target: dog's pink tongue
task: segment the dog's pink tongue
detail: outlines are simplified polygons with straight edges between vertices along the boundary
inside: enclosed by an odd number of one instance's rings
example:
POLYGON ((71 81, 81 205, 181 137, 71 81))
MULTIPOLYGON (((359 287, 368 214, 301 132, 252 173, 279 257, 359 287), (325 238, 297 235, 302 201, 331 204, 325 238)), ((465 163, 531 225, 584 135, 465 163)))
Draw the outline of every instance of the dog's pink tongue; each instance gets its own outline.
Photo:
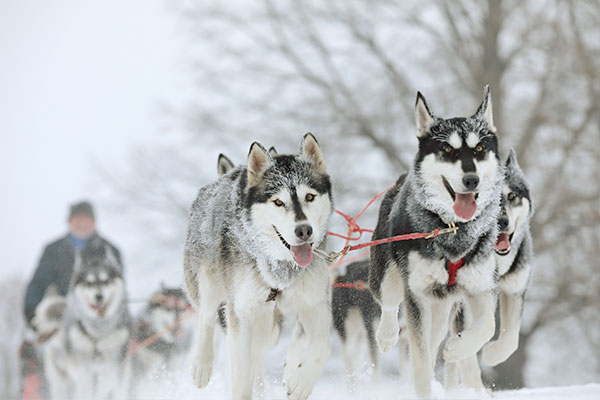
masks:
POLYGON ((313 258, 312 247, 310 243, 306 243, 298 246, 291 246, 291 250, 295 261, 299 265, 303 267, 308 266, 312 262, 313 258))
POLYGON ((455 196, 456 196, 455 201, 453 208, 454 211, 457 216, 466 220, 470 219, 474 214, 476 212, 477 206, 473 193, 469 193, 465 194, 456 193, 455 196))
POLYGON ((495 245, 495 249, 502 252, 507 251, 510 247, 509 237, 508 233, 500 233, 498 236, 497 241, 495 245))

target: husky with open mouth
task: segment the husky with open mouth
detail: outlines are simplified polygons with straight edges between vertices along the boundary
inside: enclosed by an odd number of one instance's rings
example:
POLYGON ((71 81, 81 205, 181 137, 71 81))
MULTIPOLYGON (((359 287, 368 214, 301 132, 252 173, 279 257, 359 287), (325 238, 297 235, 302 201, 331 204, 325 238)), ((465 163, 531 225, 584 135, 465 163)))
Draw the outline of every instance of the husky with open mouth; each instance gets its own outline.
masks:
POLYGON ((444 351, 445 362, 472 362, 472 357, 494 334, 494 307, 496 300, 496 268, 494 254, 504 165, 499 161, 496 131, 493 121, 490 91, 486 85, 483 102, 472 117, 444 119, 434 116, 424 97, 418 92, 415 111, 419 149, 410 171, 399 178, 396 186, 387 193, 381 205, 373 240, 414 232, 428 232, 454 224, 459 228, 456 234, 441 235, 430 239, 400 241, 372 247, 369 277, 370 289, 382 307, 382 315, 376 337, 380 349, 385 352, 390 350, 398 340, 398 307, 402 301, 405 307, 411 359, 416 394, 421 397, 431 397, 431 383, 437 352, 441 342, 446 337, 452 308, 457 302, 465 302, 472 317, 462 333, 447 340, 444 351))
POLYGON ((184 271, 188 296, 198 313, 195 331, 197 345, 192 370, 193 382, 200 388, 207 386, 212 374, 214 355, 213 340, 218 309, 221 303, 226 303, 227 339, 230 359, 233 399, 249 398, 260 393, 264 356, 278 330, 278 312, 291 321, 297 321, 296 331, 288 350, 284 378, 289 399, 304 399, 308 397, 330 354, 329 332, 330 312, 328 301, 329 279, 326 262, 314 257, 315 251, 322 251, 333 206, 331 186, 319 144, 311 133, 305 135, 297 155, 272 155, 258 142, 251 144, 247 165, 229 170, 214 183, 201 188, 191 210, 184 256, 184 271))
POLYGON ((506 168, 505 181, 503 186, 501 215, 498 220, 499 232, 495 248, 499 279, 500 321, 500 333, 497 339, 489 343, 483 348, 482 357, 483 362, 491 366, 504 362, 518 347, 519 334, 525 294, 531 271, 530 263, 533 256, 533 246, 530 232, 529 223, 533 213, 533 205, 530 195, 528 184, 522 171, 518 164, 515 152, 511 150, 506 162, 506 168))
POLYGON ((131 370, 131 359, 128 353, 130 333, 130 317, 127 306, 125 285, 122 274, 122 267, 110 247, 103 246, 85 250, 82 254, 77 253, 70 287, 68 292, 65 312, 59 332, 50 340, 44 352, 44 366, 51 393, 52 399, 128 399, 131 370))

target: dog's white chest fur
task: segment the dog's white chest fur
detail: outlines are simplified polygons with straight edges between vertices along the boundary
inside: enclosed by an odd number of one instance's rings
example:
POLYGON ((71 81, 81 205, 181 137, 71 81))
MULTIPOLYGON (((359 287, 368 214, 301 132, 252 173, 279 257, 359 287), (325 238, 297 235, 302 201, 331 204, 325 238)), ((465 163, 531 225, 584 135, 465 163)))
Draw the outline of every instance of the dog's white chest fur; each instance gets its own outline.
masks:
MULTIPOLYGON (((409 286, 412 291, 425 295, 429 295, 432 285, 447 285, 449 278, 445 259, 431 259, 423 257, 416 251, 411 251, 408 255, 409 279, 409 286)), ((476 263, 472 262, 466 264, 457 271, 456 278, 457 284, 463 287, 468 293, 478 293, 494 289, 495 283, 495 257, 492 254, 476 263)))
POLYGON ((104 337, 94 341, 78 327, 72 327, 68 333, 69 339, 72 344, 75 353, 84 354, 91 356, 98 354, 110 357, 116 355, 120 355, 122 346, 126 344, 129 336, 127 329, 123 328, 113 331, 104 337))

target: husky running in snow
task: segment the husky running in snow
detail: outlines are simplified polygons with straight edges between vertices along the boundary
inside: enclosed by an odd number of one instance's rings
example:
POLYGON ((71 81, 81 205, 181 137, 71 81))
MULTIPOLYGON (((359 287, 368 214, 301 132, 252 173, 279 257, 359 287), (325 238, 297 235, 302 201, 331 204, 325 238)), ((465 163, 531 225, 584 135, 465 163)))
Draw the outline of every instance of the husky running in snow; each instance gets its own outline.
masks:
POLYGON ((382 315, 376 337, 380 349, 385 352, 390 350, 398 339, 398 307, 402 301, 405 305, 410 352, 416 394, 421 397, 432 397, 431 384, 438 347, 448 332, 448 325, 453 305, 460 301, 466 302, 472 317, 462 333, 447 340, 443 354, 446 362, 470 362, 471 358, 494 334, 494 306, 496 302, 496 268, 493 248, 496 241, 503 173, 503 166, 498 157, 496 130, 493 123, 491 96, 486 85, 483 102, 472 117, 444 119, 434 116, 424 97, 418 92, 415 111, 419 149, 410 171, 398 179, 397 185, 386 194, 380 208, 377 226, 373 236, 373 240, 414 232, 428 232, 455 223, 458 227, 456 234, 441 235, 434 238, 394 242, 372 247, 369 277, 370 289, 382 307, 382 315))
POLYGON ((150 373, 158 371, 160 368, 175 369, 183 363, 187 351, 191 345, 191 337, 181 320, 187 312, 191 312, 190 306, 182 289, 177 288, 162 287, 152 295, 147 306, 138 317, 132 331, 132 340, 139 344, 160 333, 159 338, 145 347, 136 348, 133 359, 134 373, 138 379, 150 373))
POLYGON ((230 360, 233 399, 250 398, 260 391, 265 350, 272 344, 278 331, 277 312, 296 322, 296 330, 288 350, 284 376, 288 397, 292 399, 304 399, 309 396, 330 354, 329 331, 330 323, 329 296, 329 278, 326 262, 313 257, 313 250, 324 248, 324 241, 333 207, 331 185, 319 145, 312 134, 305 134, 299 154, 272 156, 261 144, 254 142, 250 148, 247 167, 241 166, 233 169, 213 183, 200 189, 197 199, 192 205, 184 257, 184 271, 188 296, 198 312, 195 330, 197 347, 194 357, 192 372, 194 383, 201 388, 207 385, 212 374, 214 354, 213 339, 219 304, 226 303, 227 335, 230 360))
POLYGON ((130 318, 126 302, 125 284, 122 275, 122 267, 109 246, 101 246, 81 253, 77 252, 73 273, 67 298, 65 313, 60 330, 48 343, 44 353, 44 365, 46 376, 50 386, 50 392, 53 399, 128 399, 131 370, 131 362, 128 350, 130 331, 130 318))

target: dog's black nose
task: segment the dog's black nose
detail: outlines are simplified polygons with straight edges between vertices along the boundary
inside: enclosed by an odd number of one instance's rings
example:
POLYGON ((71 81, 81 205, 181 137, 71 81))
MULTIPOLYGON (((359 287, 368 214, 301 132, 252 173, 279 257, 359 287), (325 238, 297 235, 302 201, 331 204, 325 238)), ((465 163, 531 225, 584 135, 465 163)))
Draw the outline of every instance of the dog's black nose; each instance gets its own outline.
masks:
POLYGON ((508 229, 509 222, 508 217, 500 217, 498 221, 498 224, 500 231, 506 231, 507 227, 508 229))
POLYGON ((103 299, 103 295, 101 294, 96 294, 95 297, 95 299, 97 303, 101 303, 103 299))
POLYGON ((479 183, 479 178, 477 175, 473 174, 465 174, 463 178, 463 183, 466 189, 468 190, 472 190, 476 189, 479 183))
POLYGON ((305 241, 309 239, 312 235, 313 231, 311 225, 305 224, 301 225, 298 225, 295 229, 295 233, 297 237, 301 240, 305 241))

